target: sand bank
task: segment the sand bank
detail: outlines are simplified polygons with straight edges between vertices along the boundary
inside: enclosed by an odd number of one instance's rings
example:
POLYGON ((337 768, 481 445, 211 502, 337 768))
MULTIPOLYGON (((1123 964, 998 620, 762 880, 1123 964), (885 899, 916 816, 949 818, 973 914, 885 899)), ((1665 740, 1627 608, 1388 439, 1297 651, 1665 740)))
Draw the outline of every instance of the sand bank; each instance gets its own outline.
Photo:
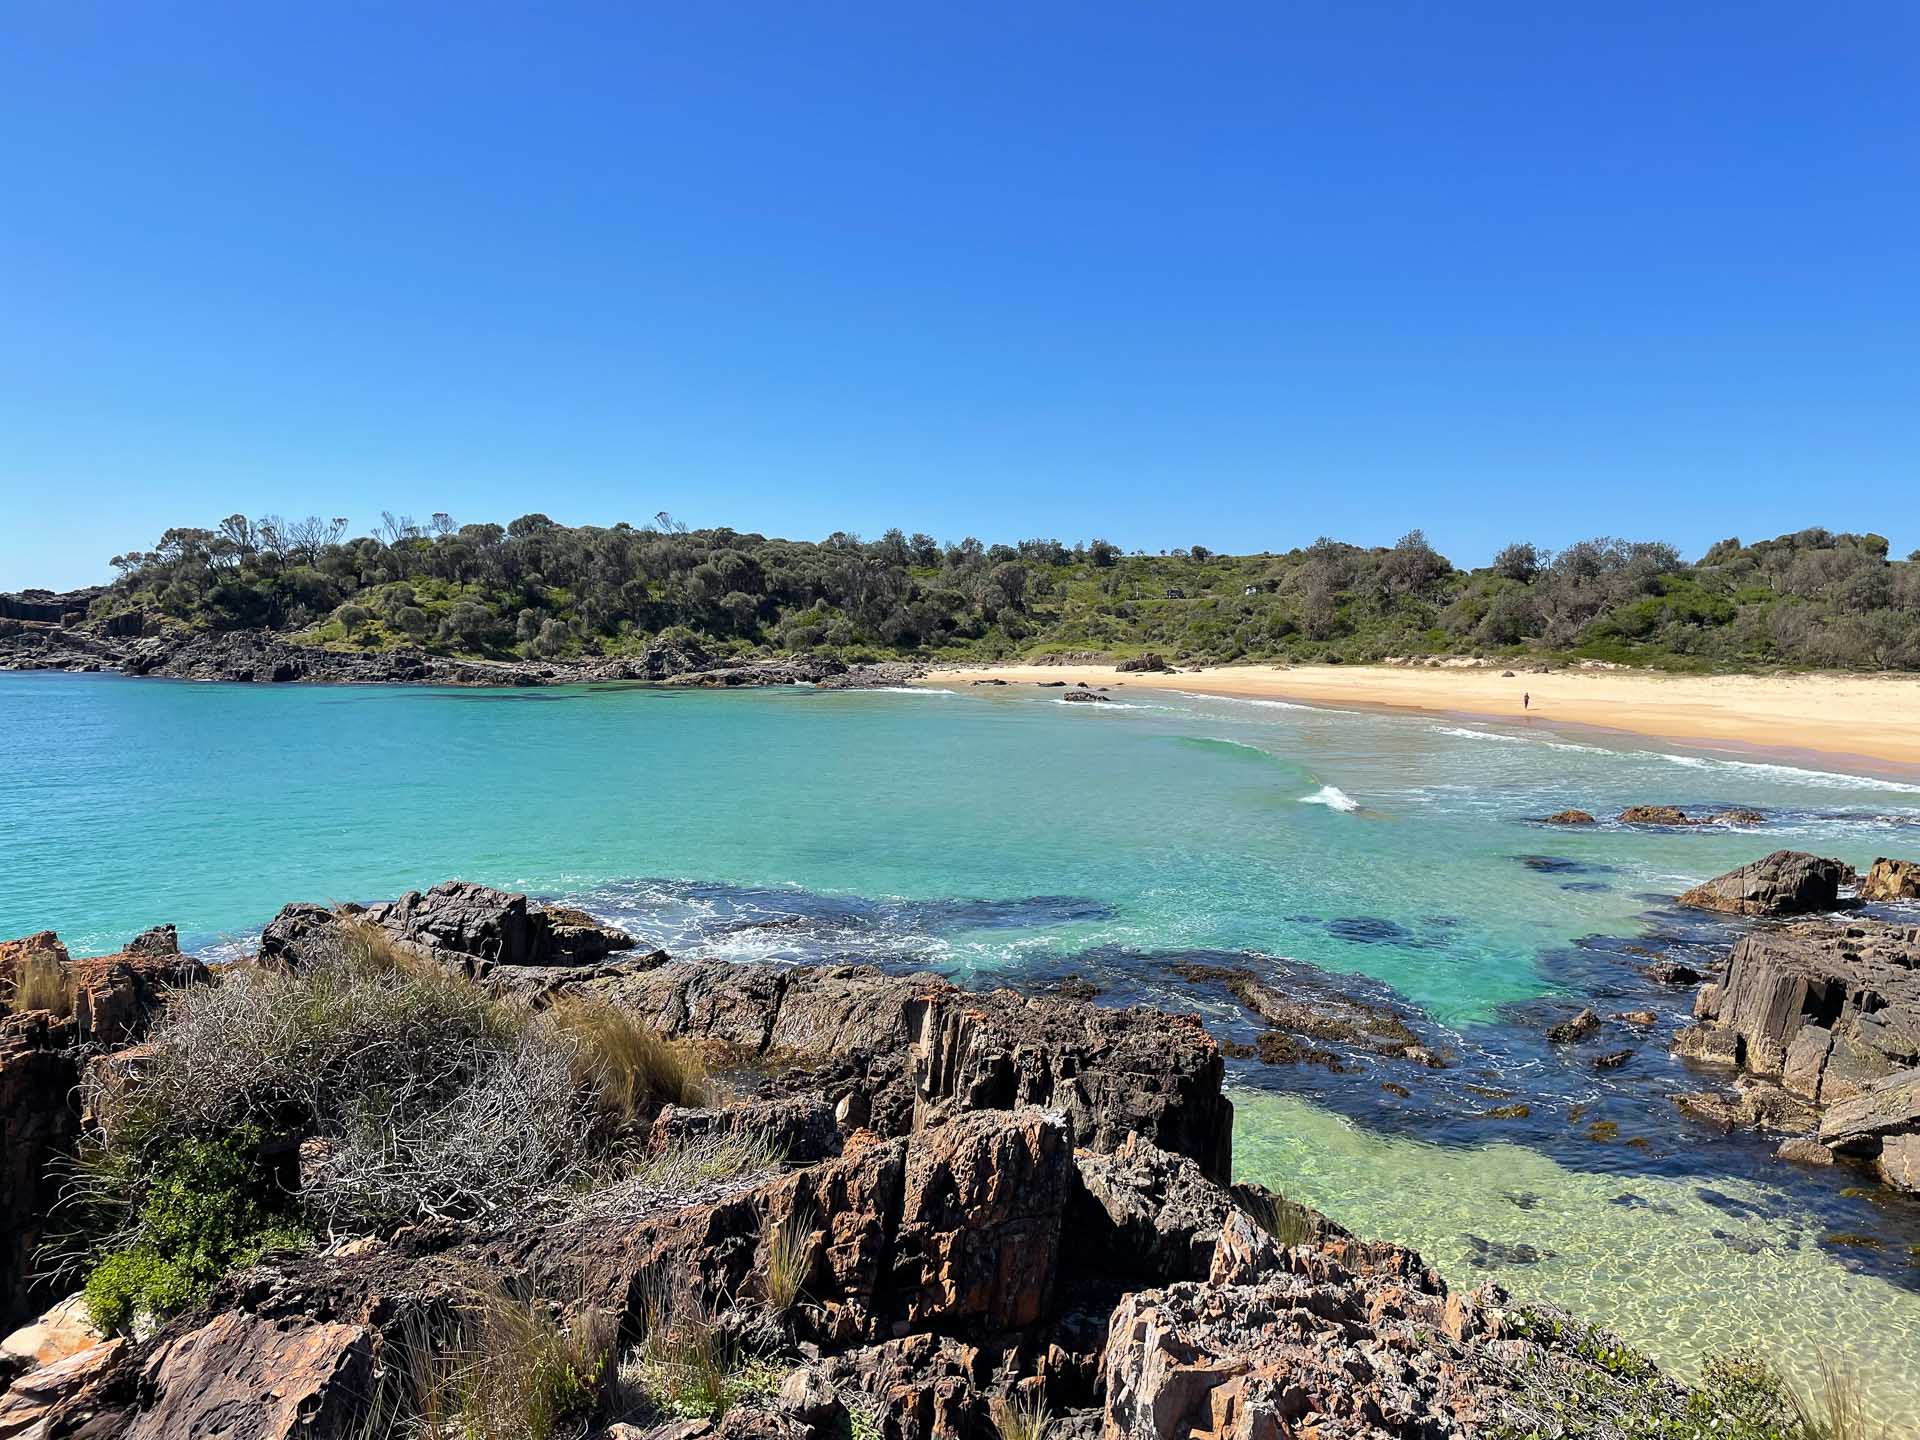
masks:
POLYGON ((1852 762, 1856 768, 1911 774, 1920 764, 1920 678, 1903 675, 1822 674, 1689 676, 1630 670, 1556 670, 1546 675, 1519 671, 1509 678, 1498 668, 1473 669, 1343 665, 1256 665, 1187 670, 1174 674, 1118 674, 1112 667, 1095 665, 941 668, 928 682, 952 685, 990 677, 1016 682, 1064 681, 1353 707, 1375 707, 1485 717, 1537 727, 1590 726, 1718 748, 1758 748, 1771 753, 1852 762))

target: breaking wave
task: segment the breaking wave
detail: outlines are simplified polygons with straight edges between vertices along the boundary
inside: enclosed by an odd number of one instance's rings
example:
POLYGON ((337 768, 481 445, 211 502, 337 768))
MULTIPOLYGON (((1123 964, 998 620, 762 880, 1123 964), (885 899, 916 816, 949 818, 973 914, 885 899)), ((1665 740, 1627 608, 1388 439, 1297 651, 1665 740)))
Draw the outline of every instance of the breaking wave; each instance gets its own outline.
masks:
POLYGON ((1343 813, 1356 811, 1360 804, 1335 785, 1325 785, 1312 794, 1301 798, 1300 803, 1318 805, 1343 813))

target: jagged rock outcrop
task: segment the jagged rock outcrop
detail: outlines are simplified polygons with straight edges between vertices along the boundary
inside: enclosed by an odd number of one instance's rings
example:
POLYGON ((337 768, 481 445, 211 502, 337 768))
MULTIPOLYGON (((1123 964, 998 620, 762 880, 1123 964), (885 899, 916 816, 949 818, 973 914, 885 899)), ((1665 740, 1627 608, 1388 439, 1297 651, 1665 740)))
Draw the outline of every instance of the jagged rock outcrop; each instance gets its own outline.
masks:
POLYGON ((1838 861, 1819 857, 1803 852, 1781 850, 1690 889, 1678 898, 1681 905, 1744 916, 1788 916, 1836 908, 1840 886, 1853 880, 1851 868, 1838 861))
POLYGON ((1303 1250, 1279 1255, 1280 1268, 1239 1283, 1189 1282, 1128 1295, 1112 1314, 1104 1356, 1104 1440, 1161 1440, 1168 1436, 1204 1436, 1214 1440, 1264 1440, 1282 1436, 1355 1437, 1471 1434, 1496 1417, 1502 1378, 1517 1361, 1552 1358, 1517 1339, 1503 1339, 1505 1295, 1495 1287, 1457 1297, 1407 1253, 1408 1265, 1372 1271, 1352 1269, 1328 1253, 1303 1250))
POLYGON ((1867 902, 1888 902, 1920 899, 1920 862, 1882 857, 1876 859, 1857 887, 1857 898, 1867 902))
POLYGON ((1073 1173, 1073 1144, 1061 1119, 1034 1108, 1011 1112, 973 1111, 923 1131, 909 1144, 900 1225, 894 1240, 890 1279, 897 1314, 908 1328, 994 1335, 1035 1325, 1050 1308, 1066 1201, 1073 1173))
POLYGON ((894 976, 866 966, 786 967, 713 961, 671 963, 637 973, 618 969, 570 987, 630 1008, 670 1035, 719 1043, 746 1056, 781 1060, 780 1087, 813 1087, 856 1120, 885 1134, 907 1134, 933 1113, 1034 1105, 1061 1112, 1076 1146, 1112 1151, 1134 1133, 1197 1162, 1209 1177, 1224 1182, 1230 1170, 1232 1106, 1220 1091, 1225 1066, 1217 1046, 1194 1017, 1109 1009, 1052 997, 1028 997, 1012 991, 968 992, 930 976, 894 976))
POLYGON ((23 1375, 0 1398, 0 1440, 114 1440, 124 1435, 132 1415, 138 1376, 131 1363, 132 1342, 118 1337, 23 1375))
POLYGON ((1764 824, 1766 818, 1761 812, 1748 808, 1739 807, 1713 812, 1703 817, 1690 816, 1682 808, 1666 805, 1634 805, 1626 808, 1616 818, 1618 824, 1676 828, 1716 825, 1751 827, 1764 824))
POLYGON ((9 1327, 54 1298, 27 1282, 49 1209, 59 1189, 49 1166, 72 1149, 82 1123, 75 1092, 86 1055, 139 1040, 171 989, 208 980, 207 968, 197 959, 180 955, 173 927, 164 925, 136 937, 123 952, 74 960, 56 934, 45 932, 0 944, 0 977, 9 989, 25 964, 50 962, 59 968, 65 983, 67 1015, 40 1010, 0 1015, 0 1324, 9 1327))
MULTIPOLYGON (((868 966, 782 967, 605 957, 549 966, 539 988, 498 987, 501 1001, 590 995, 627 1008, 704 1051, 733 1092, 713 1108, 658 1107, 621 1122, 635 1170, 598 1179, 591 1190, 388 1222, 315 1251, 276 1250, 219 1282, 207 1303, 138 1338, 115 1338, 26 1370, 0 1398, 0 1440, 313 1440, 363 1435, 418 1347, 449 1344, 459 1319, 531 1294, 556 1324, 628 1340, 675 1306, 692 1306, 719 1345, 764 1356, 787 1372, 718 1418, 635 1424, 614 1405, 613 1368, 596 1369, 603 1440, 830 1440, 863 1423, 899 1440, 988 1436, 1006 1428, 998 1405, 1015 1394, 1051 1407, 1058 1435, 1433 1436, 1495 1420, 1521 1367, 1583 1362, 1556 1326, 1511 1328, 1500 1295, 1454 1296, 1413 1251, 1363 1240, 1254 1186, 1228 1187, 1231 1116, 1219 1050, 1192 1017, 1107 1009, 1069 998, 967 993, 935 977, 889 975, 868 966), (723 1141, 744 1158, 705 1169, 723 1141)), ((524 897, 455 884, 354 912, 436 962, 494 976, 543 968, 521 962, 585 917, 527 907, 524 897)), ((311 905, 282 911, 267 960, 297 966, 340 917, 311 905)), ((30 1032, 69 1066, 80 1053, 75 1020, 13 1016, 0 1035, 30 1032)), ((155 931, 112 960, 177 965, 170 935, 155 931)))
POLYGON ((57 1157, 71 1152, 79 1133, 79 1114, 70 1097, 78 1081, 75 1022, 41 1011, 0 1015, 0 1327, 10 1329, 54 1298, 31 1288, 32 1256, 41 1239, 48 1210, 59 1189, 48 1168, 57 1157))
POLYGON ((1132 1137, 1110 1154, 1083 1151, 1076 1156, 1077 1183, 1068 1210, 1066 1248, 1077 1273, 1102 1273, 1131 1282, 1152 1285, 1205 1278, 1211 1270, 1217 1245, 1230 1216, 1239 1213, 1230 1194, 1207 1177, 1193 1161, 1132 1137))
POLYGON ((343 917, 380 928, 402 945, 427 958, 452 963, 472 973, 486 973, 495 967, 589 966, 636 945, 632 936, 573 908, 531 906, 526 896, 463 881, 448 881, 423 892, 410 891, 393 901, 336 910, 303 902, 285 906, 263 930, 257 956, 263 961, 296 965, 316 946, 325 944, 343 917))
POLYGON ((77 622, 85 616, 93 601, 105 593, 105 587, 95 586, 67 592, 56 592, 44 589, 30 589, 17 592, 0 593, 0 618, 47 623, 77 622))
POLYGON ((1567 809, 1544 817, 1540 823, 1560 825, 1592 825, 1597 822, 1591 813, 1577 809, 1567 809))
MULTIPOLYGON (((1920 926, 1861 919, 1844 923, 1806 922, 1757 930, 1737 942, 1722 974, 1700 988, 1695 1000, 1695 1025, 1675 1038, 1676 1051, 1697 1061, 1733 1066, 1776 1087, 1801 1108, 1767 1101, 1765 1086, 1748 1088, 1743 1109, 1729 1112, 1736 1123, 1748 1112, 1764 1119, 1770 1105, 1776 1128, 1804 1125, 1806 1117, 1822 1109, 1821 1140, 1871 1156, 1887 1141, 1920 1129, 1920 1119, 1905 1112, 1901 1076, 1920 1063, 1920 926)), ((1908 1082, 1912 1097, 1920 1100, 1920 1083, 1908 1082)))

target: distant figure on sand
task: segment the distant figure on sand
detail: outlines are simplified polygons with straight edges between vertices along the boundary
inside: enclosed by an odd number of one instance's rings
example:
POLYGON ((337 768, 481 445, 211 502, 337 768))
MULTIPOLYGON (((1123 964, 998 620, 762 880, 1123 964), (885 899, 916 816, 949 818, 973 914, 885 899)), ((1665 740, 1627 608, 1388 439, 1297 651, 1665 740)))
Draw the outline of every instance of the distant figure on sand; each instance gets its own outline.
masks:
POLYGON ((1523 692, 1523 711, 1530 709, 1530 692, 1523 692))

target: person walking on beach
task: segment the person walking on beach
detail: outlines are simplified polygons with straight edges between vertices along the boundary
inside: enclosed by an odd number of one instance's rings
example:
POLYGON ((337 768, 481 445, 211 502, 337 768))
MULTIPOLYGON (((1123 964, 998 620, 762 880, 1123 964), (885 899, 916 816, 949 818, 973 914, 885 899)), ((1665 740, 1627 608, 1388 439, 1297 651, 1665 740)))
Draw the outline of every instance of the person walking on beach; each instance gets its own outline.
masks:
POLYGON ((1523 692, 1523 711, 1530 709, 1530 692, 1523 692))

